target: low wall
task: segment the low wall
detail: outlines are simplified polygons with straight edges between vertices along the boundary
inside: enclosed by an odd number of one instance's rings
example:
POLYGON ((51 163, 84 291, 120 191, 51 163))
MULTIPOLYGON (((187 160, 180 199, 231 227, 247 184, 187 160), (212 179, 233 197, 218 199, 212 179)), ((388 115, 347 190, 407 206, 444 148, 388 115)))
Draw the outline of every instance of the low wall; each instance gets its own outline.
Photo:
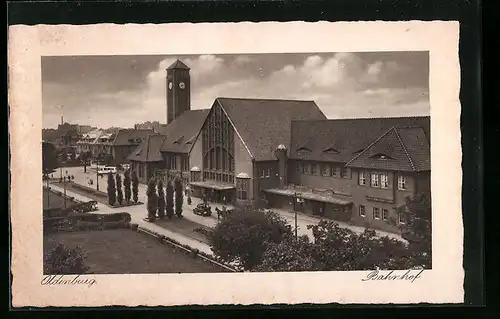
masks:
POLYGON ((126 213, 104 214, 84 213, 63 217, 58 217, 44 218, 43 223, 43 232, 47 233, 65 231, 69 232, 73 231, 90 230, 98 230, 122 228, 126 228, 130 227, 131 218, 130 214, 126 213))
POLYGON ((198 249, 194 249, 187 245, 182 244, 173 239, 141 227, 138 227, 137 224, 132 224, 131 227, 136 229, 140 232, 154 237, 158 239, 162 243, 166 244, 184 251, 185 252, 190 254, 194 257, 198 257, 219 267, 228 270, 232 272, 241 272, 234 267, 227 265, 222 262, 218 261, 215 257, 199 251, 198 249))
POLYGON ((76 183, 72 183, 71 186, 73 188, 79 189, 91 194, 93 194, 93 195, 107 199, 107 193, 101 191, 97 191, 96 189, 89 187, 76 183))

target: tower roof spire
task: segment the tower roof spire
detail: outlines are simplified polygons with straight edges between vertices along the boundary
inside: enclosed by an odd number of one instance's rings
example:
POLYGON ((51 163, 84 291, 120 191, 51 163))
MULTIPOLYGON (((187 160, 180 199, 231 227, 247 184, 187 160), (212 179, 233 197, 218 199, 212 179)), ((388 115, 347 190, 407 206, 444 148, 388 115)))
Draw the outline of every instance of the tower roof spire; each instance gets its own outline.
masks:
POLYGON ((175 69, 179 69, 190 70, 190 68, 188 66, 178 59, 176 61, 167 68, 167 70, 175 69))

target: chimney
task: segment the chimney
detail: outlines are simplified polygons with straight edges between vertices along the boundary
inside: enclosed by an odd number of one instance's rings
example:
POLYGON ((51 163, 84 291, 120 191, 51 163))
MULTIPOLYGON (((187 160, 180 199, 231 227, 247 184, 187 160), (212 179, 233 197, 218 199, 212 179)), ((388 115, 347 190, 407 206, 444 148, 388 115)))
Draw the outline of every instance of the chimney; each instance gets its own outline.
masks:
POLYGON ((279 186, 280 188, 284 188, 287 183, 287 149, 285 145, 281 144, 276 148, 275 154, 278 160, 278 168, 279 186))

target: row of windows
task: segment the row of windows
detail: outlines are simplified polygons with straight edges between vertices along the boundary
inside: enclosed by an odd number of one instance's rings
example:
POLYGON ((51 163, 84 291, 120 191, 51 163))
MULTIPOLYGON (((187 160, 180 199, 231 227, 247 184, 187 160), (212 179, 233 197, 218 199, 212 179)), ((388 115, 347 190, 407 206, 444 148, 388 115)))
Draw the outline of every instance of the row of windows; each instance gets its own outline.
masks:
POLYGON ((189 158, 187 155, 183 155, 167 154, 165 158, 166 168, 172 170, 177 170, 180 168, 181 171, 188 171, 189 169, 189 158), (179 167, 177 159, 180 155, 180 167, 179 167))
POLYGON ((261 169, 259 170, 259 174, 260 178, 270 178, 272 175, 271 176, 272 172, 272 171, 269 167, 268 169, 261 169))
POLYGON ((351 178, 349 169, 345 167, 336 165, 326 164, 299 163, 296 167, 296 171, 305 175, 317 175, 337 177, 346 178, 351 178), (337 171, 340 169, 340 172, 337 171))
MULTIPOLYGON (((338 176, 342 178, 351 178, 351 173, 348 168, 336 165, 328 164, 299 163, 296 167, 296 171, 305 175, 316 175, 337 177, 338 176), (338 168, 340 168, 340 172, 338 172, 338 168), (319 165, 319 171, 317 170, 319 165)), ((366 186, 368 185, 372 187, 385 189, 389 188, 389 181, 388 174, 384 173, 370 173, 369 175, 365 172, 361 171, 359 173, 358 184, 362 186, 366 186), (367 182, 367 174, 371 179, 367 182)), ((406 177, 402 175, 398 175, 398 190, 406 190, 407 186, 406 177)), ((263 172, 261 169, 261 177, 267 177, 267 175, 263 176, 263 172)))
POLYGON ((206 169, 203 173, 203 176, 204 180, 212 180, 222 182, 230 183, 234 183, 234 175, 221 172, 206 171, 206 169))
MULTIPOLYGON (((370 186, 372 187, 385 189, 389 188, 389 181, 387 173, 370 173, 370 186)), ((406 190, 407 188, 406 177, 403 175, 398 175, 398 190, 406 190)), ((367 182, 366 173, 362 171, 359 172, 358 184, 362 186, 367 186, 367 182)))
POLYGON ((207 169, 228 171, 229 172, 234 172, 235 162, 234 158, 225 148, 217 147, 207 152, 204 156, 203 161, 203 167, 207 169))
MULTIPOLYGON (((380 209, 379 207, 373 207, 373 212, 372 212, 374 220, 378 220, 383 219, 381 220, 387 221, 389 218, 389 210, 384 208, 380 209)), ((364 205, 359 205, 359 216, 362 217, 366 217, 366 209, 364 205)), ((402 214, 398 214, 398 223, 403 224, 405 223, 404 215, 402 214)))

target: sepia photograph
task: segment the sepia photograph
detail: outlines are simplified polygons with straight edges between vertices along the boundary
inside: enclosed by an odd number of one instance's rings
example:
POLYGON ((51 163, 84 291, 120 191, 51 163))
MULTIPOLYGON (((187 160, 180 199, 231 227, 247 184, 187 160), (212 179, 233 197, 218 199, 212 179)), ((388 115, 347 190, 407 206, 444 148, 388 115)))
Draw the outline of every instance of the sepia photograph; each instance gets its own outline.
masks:
POLYGON ((432 265, 431 234, 429 64, 429 52, 332 53, 174 56, 70 56, 42 58, 43 131, 44 227, 44 274, 164 273, 248 271, 335 271, 386 269, 430 269, 432 265))
MULTIPOLYGON (((285 23, 234 24, 142 26, 135 25, 51 26, 27 27, 23 33, 41 43, 17 55, 26 64, 13 64, 12 79, 18 82, 10 101, 12 106, 13 182, 13 243, 19 245, 12 261, 19 300, 30 305, 152 305, 359 302, 363 303, 452 302, 463 298, 462 237, 460 202, 460 142, 458 86, 458 61, 454 55, 455 24, 434 24, 451 35, 446 42, 424 37, 434 25, 425 23, 372 23, 285 23), (282 35, 294 29, 298 38, 324 29, 335 34, 345 33, 345 40, 330 46, 316 37, 304 41, 302 47, 282 35), (371 45, 363 43, 378 26, 381 36, 371 45), (249 41, 235 42, 236 29, 247 33, 249 41), (153 296, 142 293, 162 287, 167 292, 153 296), (136 46, 147 35, 150 48, 136 46), (88 292, 80 300, 74 292, 82 289, 88 292), (264 33, 259 49, 252 43, 264 33), (22 200, 20 189, 34 201, 22 200), (27 70, 39 67, 29 80, 27 70), (31 96, 20 94, 33 87, 31 96), (27 296, 26 287, 38 292, 27 296)), ((17 40, 11 48, 21 51, 26 42, 17 40)))

